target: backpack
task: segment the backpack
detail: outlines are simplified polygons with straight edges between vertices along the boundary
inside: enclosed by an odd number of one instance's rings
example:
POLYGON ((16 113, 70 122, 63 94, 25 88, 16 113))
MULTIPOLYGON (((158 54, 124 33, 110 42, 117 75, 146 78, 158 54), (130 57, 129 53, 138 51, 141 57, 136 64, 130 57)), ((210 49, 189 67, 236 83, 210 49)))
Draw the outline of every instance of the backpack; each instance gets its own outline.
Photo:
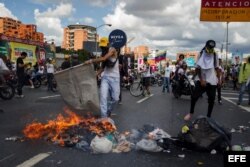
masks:
MULTIPOLYGON (((103 61, 102 65, 103 70, 105 67, 109 68, 113 68, 115 65, 117 61, 120 54, 120 51, 118 51, 117 57, 115 61, 113 62, 109 59, 107 59, 104 63, 103 61)), ((108 52, 110 50, 105 50, 107 51, 103 51, 105 52, 101 54, 101 56, 105 56, 108 52)))
POLYGON ((210 151, 214 149, 221 152, 226 151, 227 147, 231 148, 231 133, 226 129, 213 120, 213 119, 202 116, 198 118, 187 128, 189 129, 186 133, 181 131, 178 136, 177 138, 178 140, 178 144, 183 147, 185 147, 192 150, 203 151, 210 151))

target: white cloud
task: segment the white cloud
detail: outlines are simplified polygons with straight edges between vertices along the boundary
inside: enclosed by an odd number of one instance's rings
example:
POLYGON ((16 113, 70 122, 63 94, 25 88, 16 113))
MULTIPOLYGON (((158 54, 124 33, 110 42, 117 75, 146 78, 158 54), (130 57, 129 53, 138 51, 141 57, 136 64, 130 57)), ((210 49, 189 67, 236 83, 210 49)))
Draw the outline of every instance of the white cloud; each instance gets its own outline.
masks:
POLYGON ((46 38, 49 39, 54 39, 56 44, 57 45, 61 45, 61 43, 63 36, 63 27, 61 21, 62 18, 65 18, 71 16, 71 15, 75 10, 72 5, 68 3, 66 4, 61 3, 53 9, 52 8, 48 8, 47 11, 41 12, 37 9, 34 10, 35 19, 38 30, 44 33, 46 38))
POLYGON ((234 41, 233 39, 234 43, 239 44, 245 43, 249 40, 246 38, 245 38, 242 36, 237 32, 235 32, 234 35, 234 41))
POLYGON ((38 4, 43 4, 47 3, 54 4, 64 3, 71 2, 71 0, 29 0, 30 2, 38 4))
MULTIPOLYGON (((183 50, 200 50, 208 39, 214 39, 217 43, 217 47, 220 47, 222 43, 226 40, 225 36, 226 32, 226 23, 214 22, 200 22, 200 11, 201 1, 196 0, 191 2, 186 0, 159 0, 155 1, 149 0, 138 1, 132 0, 118 0, 113 11, 106 15, 103 19, 105 23, 112 23, 112 29, 121 29, 125 31, 129 37, 136 37, 133 42, 134 46, 144 44, 148 44, 150 47, 162 49, 168 48, 172 54, 183 50)), ((250 52, 249 44, 250 38, 250 23, 229 23, 229 41, 231 44, 230 49, 233 50, 237 49, 250 52)))
POLYGON ((89 17, 85 17, 83 20, 84 23, 89 25, 93 23, 95 21, 93 19, 89 17))
POLYGON ((7 9, 3 3, 0 3, 0 9, 1 13, 0 11, 0 17, 8 17, 13 19, 18 20, 18 18, 12 14, 12 12, 8 9, 7 9))
POLYGON ((100 7, 104 7, 112 3, 110 2, 113 0, 85 0, 86 2, 93 6, 100 7))

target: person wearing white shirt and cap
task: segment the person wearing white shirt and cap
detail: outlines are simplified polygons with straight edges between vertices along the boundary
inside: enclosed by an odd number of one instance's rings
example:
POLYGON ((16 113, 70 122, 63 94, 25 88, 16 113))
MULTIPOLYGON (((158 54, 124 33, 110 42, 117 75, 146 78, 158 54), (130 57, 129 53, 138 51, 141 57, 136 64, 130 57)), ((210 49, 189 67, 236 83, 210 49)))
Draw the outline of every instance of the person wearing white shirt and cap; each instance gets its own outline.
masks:
POLYGON ((208 108, 207 117, 211 117, 211 115, 213 108, 216 95, 216 87, 221 84, 221 80, 218 60, 218 56, 215 52, 214 48, 215 48, 216 44, 214 40, 208 40, 205 46, 202 50, 196 64, 197 65, 196 70, 196 75, 197 73, 195 80, 197 81, 195 87, 195 89, 191 97, 191 102, 190 113, 187 114, 184 118, 184 120, 188 121, 191 117, 194 112, 195 105, 200 96, 205 92, 207 93, 208 99, 208 108))

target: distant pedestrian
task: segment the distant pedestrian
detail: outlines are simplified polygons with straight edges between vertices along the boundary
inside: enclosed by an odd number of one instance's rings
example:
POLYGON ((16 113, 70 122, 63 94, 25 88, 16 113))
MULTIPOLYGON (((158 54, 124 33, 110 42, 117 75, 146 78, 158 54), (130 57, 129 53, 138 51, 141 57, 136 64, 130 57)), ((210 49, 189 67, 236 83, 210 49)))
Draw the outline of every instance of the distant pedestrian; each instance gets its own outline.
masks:
POLYGON ((173 68, 169 67, 169 62, 167 62, 166 65, 164 72, 164 82, 162 91, 164 94, 166 88, 167 90, 168 94, 170 91, 170 75, 172 71, 172 69, 173 68))
POLYGON ((47 73, 47 78, 48 86, 47 90, 50 91, 54 91, 53 86, 53 79, 54 75, 53 75, 55 71, 54 66, 52 62, 52 58, 49 58, 48 61, 47 65, 46 63, 47 73))
POLYGON ((248 105, 250 105, 250 57, 248 57, 247 62, 248 63, 244 63, 241 67, 239 74, 239 78, 240 88, 238 102, 237 104, 240 105, 242 102, 243 96, 245 92, 246 88, 247 89, 249 96, 248 105))
POLYGON ((80 63, 78 54, 73 54, 71 57, 72 60, 70 61, 72 61, 71 64, 72 67, 75 66, 79 65, 81 62, 80 63))
POLYGON ((64 70, 70 68, 71 64, 70 63, 70 57, 67 55, 65 55, 64 60, 61 65, 61 69, 64 70))
POLYGON ((195 79, 196 83, 194 91, 191 97, 191 100, 190 113, 185 116, 183 120, 189 121, 192 116, 194 112, 195 105, 197 101, 202 94, 202 93, 206 92, 208 97, 208 108, 207 117, 211 117, 212 111, 214 106, 214 102, 216 95, 216 89, 217 83, 219 86, 221 82, 220 79, 220 74, 218 61, 218 57, 214 50, 216 44, 214 40, 208 40, 205 46, 202 50, 196 64, 197 64, 196 71, 197 74, 195 79))
POLYGON ((143 85, 146 91, 147 91, 146 94, 143 95, 150 96, 151 94, 149 89, 150 83, 150 78, 152 74, 152 70, 149 63, 148 62, 147 58, 145 56, 144 58, 144 62, 142 72, 143 81, 143 85))
POLYGON ((218 66, 220 73, 220 77, 221 83, 219 84, 217 84, 217 89, 218 103, 221 104, 222 104, 221 92, 221 88, 223 84, 224 80, 224 69, 222 64, 222 60, 220 57, 219 62, 219 68, 218 66))
POLYGON ((238 89, 237 86, 238 79, 239 73, 239 67, 240 69, 239 64, 233 64, 232 69, 232 74, 233 86, 233 90, 237 90, 238 89))
POLYGON ((22 90, 23 87, 25 82, 25 67, 29 64, 24 64, 23 60, 27 57, 27 53, 26 52, 22 52, 20 56, 20 57, 17 58, 16 63, 16 72, 18 80, 17 92, 17 94, 18 92, 17 97, 22 98, 24 97, 22 90))
POLYGON ((119 58, 119 64, 120 80, 120 91, 119 100, 118 104, 122 104, 122 88, 121 90, 122 83, 127 81, 129 84, 128 69, 128 60, 127 55, 121 55, 120 53, 119 58))
POLYGON ((4 75, 9 73, 9 69, 6 64, 5 61, 6 57, 4 55, 0 55, 0 84, 6 83, 5 82, 5 80, 4 75))

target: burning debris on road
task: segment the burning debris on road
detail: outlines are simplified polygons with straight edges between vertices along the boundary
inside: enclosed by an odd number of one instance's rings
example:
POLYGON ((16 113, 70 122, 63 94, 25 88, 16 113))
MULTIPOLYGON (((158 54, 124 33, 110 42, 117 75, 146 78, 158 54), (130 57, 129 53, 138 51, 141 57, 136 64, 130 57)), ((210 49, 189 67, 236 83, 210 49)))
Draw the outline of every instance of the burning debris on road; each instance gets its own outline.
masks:
POLYGON ((108 119, 97 119, 93 117, 89 117, 87 118, 81 117, 71 111, 67 110, 65 110, 67 117, 62 115, 63 114, 59 114, 55 120, 50 120, 46 123, 44 124, 39 122, 35 122, 28 125, 24 128, 23 132, 26 138, 31 139, 44 139, 57 143, 62 146, 73 146, 77 143, 83 140, 84 138, 96 135, 100 136, 104 136, 107 133, 113 133, 117 130, 112 120, 107 118, 108 119))
MULTIPOLYGON (((64 147, 74 147, 83 151, 90 151, 93 153, 108 153, 112 152, 115 153, 128 152, 132 150, 140 150, 150 152, 164 152, 171 153, 170 149, 175 147, 186 148, 193 150, 197 150, 210 151, 211 154, 216 154, 218 150, 219 152, 231 147, 230 141, 231 141, 231 134, 223 128, 225 134, 216 129, 221 128, 221 127, 205 117, 200 117, 189 126, 183 126, 177 137, 173 137, 163 130, 154 126, 155 125, 147 124, 140 129, 134 129, 121 133, 118 132, 113 120, 109 118, 97 118, 89 116, 85 117, 78 116, 78 115, 68 109, 65 110, 67 117, 60 114, 54 120, 50 120, 45 123, 35 122, 27 125, 23 131, 25 137, 23 138, 18 137, 6 138, 6 141, 23 141, 28 139, 33 140, 42 139, 64 147), (206 145, 199 146, 199 141, 202 140, 201 135, 205 137, 206 145), (210 137, 211 134, 216 134, 218 138, 210 137), (229 135, 230 137, 228 141, 225 135, 229 135), (222 142, 216 142, 219 140, 222 142), (213 144, 217 143, 217 145, 213 144)), ((244 150, 250 150, 247 146, 244 150)), ((243 129, 242 125, 239 129, 243 129)), ((185 154, 179 154, 184 156, 185 158, 185 154)))
POLYGON ((70 147, 74 147, 81 150, 86 151, 91 151, 94 153, 101 153, 116 152, 114 153, 128 152, 132 149, 142 150, 147 151, 161 151, 167 149, 168 146, 166 138, 170 138, 170 135, 163 131, 162 129, 156 128, 152 125, 146 125, 141 129, 138 130, 134 129, 130 132, 118 133, 115 125, 113 120, 109 118, 102 118, 98 119, 94 117, 89 116, 85 118, 78 115, 66 108, 65 112, 68 116, 64 116, 61 114, 59 114, 56 119, 47 121, 47 123, 36 122, 29 124, 25 127, 23 131, 25 138, 33 140, 38 139, 43 139, 52 142, 61 146, 70 147))

